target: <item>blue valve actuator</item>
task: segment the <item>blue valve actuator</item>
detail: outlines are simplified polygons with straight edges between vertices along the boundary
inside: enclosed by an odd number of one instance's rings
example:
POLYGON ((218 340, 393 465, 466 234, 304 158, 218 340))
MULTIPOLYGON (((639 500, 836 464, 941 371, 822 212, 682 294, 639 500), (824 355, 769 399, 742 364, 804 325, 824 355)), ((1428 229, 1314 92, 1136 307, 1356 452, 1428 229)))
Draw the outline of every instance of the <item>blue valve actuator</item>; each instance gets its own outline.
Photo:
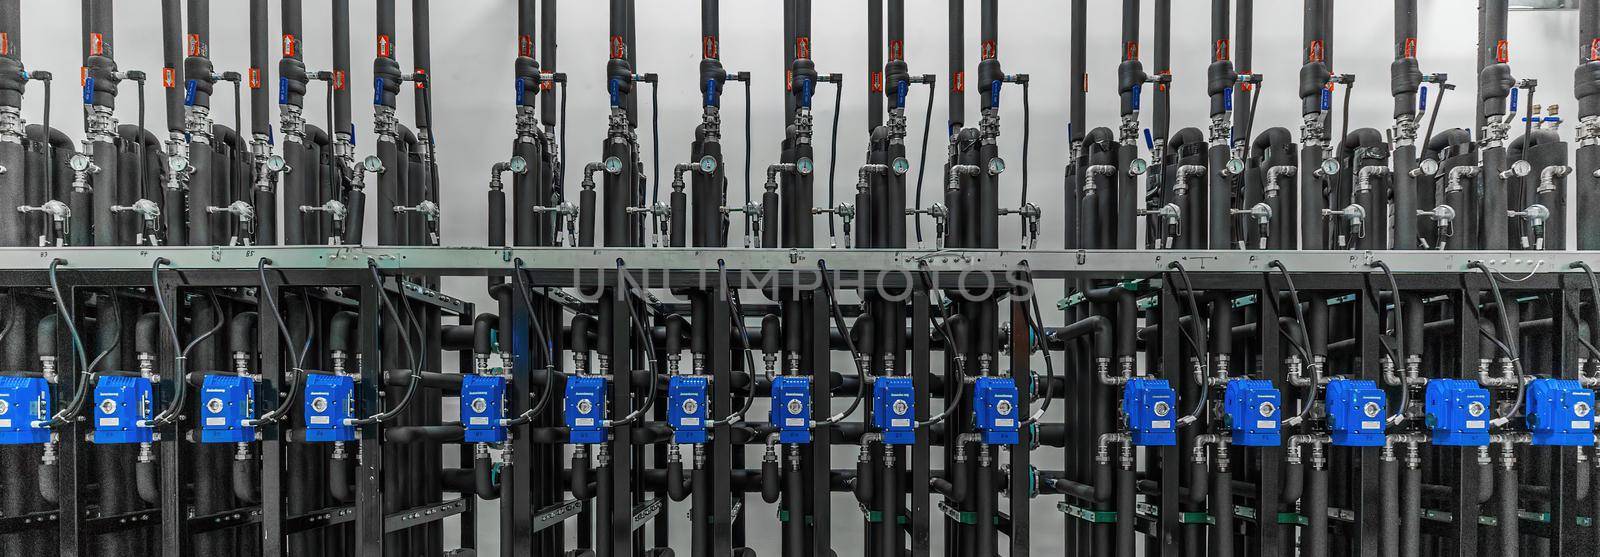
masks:
POLYGON ((1125 386, 1123 397, 1123 407, 1132 443, 1136 446, 1175 446, 1177 441, 1177 425, 1175 417, 1177 405, 1177 394, 1166 379, 1130 379, 1125 386))
POLYGON ((355 427, 349 423, 354 417, 355 404, 354 397, 354 378, 346 375, 320 374, 307 374, 304 390, 304 405, 305 437, 308 442, 349 442, 355 440, 355 427))
POLYGON ((1227 415, 1233 445, 1240 446, 1269 447, 1281 445, 1281 394, 1268 380, 1234 379, 1227 383, 1224 396, 1224 409, 1227 415))
POLYGON ((209 374, 203 378, 200 396, 201 443, 242 443, 255 441, 255 427, 247 424, 254 419, 255 403, 255 390, 254 379, 238 375, 209 374))
POLYGON ((1432 444, 1443 446, 1483 446, 1489 444, 1489 412, 1491 401, 1490 393, 1475 381, 1462 379, 1434 379, 1429 382, 1425 391, 1425 421, 1432 431, 1432 444))
POLYGON ((1532 381, 1527 388, 1525 406, 1526 423, 1532 435, 1531 445, 1546 446, 1589 446, 1595 444, 1594 425, 1595 392, 1582 387, 1577 380, 1540 378, 1532 381))
POLYGON ((154 437, 153 425, 149 423, 154 405, 153 385, 148 378, 137 376, 107 375, 100 377, 95 387, 93 416, 94 434, 92 441, 96 444, 119 444, 152 442, 154 437))
POLYGON ((597 376, 576 376, 568 379, 565 391, 565 406, 564 419, 570 431, 570 442, 574 444, 600 444, 605 442, 607 435, 605 430, 604 415, 607 400, 608 382, 605 378, 597 376))
POLYGON ((707 431, 710 381, 709 377, 674 375, 669 378, 667 417, 673 432, 674 442, 682 444, 701 444, 706 442, 708 438, 707 431))
POLYGON ((769 412, 769 421, 778 428, 780 442, 787 444, 801 444, 810 443, 812 439, 810 426, 812 409, 811 382, 809 377, 793 376, 781 376, 773 379, 771 389, 771 408, 769 412))
POLYGON ((1336 446, 1357 447, 1372 447, 1385 445, 1385 421, 1387 409, 1386 393, 1372 381, 1360 380, 1336 379, 1329 382, 1325 392, 1325 402, 1327 409, 1327 419, 1331 432, 1331 443, 1336 446))
POLYGON ((278 102, 280 104, 288 104, 289 100, 289 80, 285 77, 280 77, 278 102))
POLYGON ((464 441, 471 443, 499 443, 508 439, 507 428, 504 424, 505 414, 505 395, 507 382, 505 376, 468 374, 462 377, 459 416, 464 428, 464 441))
POLYGON ((878 377, 873 381, 872 424, 882 435, 883 443, 889 445, 907 445, 915 443, 915 389, 910 377, 878 377))
POLYGON ((46 425, 50 420, 53 410, 49 383, 41 377, 0 376, 0 445, 44 444, 50 440, 50 433, 46 425))
POLYGON ((1020 393, 1013 379, 997 377, 981 377, 976 379, 973 386, 974 398, 975 427, 985 443, 989 445, 1016 445, 1020 440, 1020 420, 1018 416, 1020 405, 1020 393))

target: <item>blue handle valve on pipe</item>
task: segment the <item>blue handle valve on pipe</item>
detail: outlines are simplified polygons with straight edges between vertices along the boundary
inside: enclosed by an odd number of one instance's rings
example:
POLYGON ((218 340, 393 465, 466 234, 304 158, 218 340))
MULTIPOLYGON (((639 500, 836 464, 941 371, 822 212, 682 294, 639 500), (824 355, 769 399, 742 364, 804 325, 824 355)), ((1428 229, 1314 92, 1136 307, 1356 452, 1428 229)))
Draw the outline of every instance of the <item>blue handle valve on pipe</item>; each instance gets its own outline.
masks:
POLYGON ((717 83, 716 79, 708 79, 706 81, 706 85, 704 99, 704 106, 709 107, 717 107, 719 104, 720 93, 717 88, 717 83))
POLYGON ((1419 94, 1418 98, 1419 102, 1419 106, 1418 111, 1424 113, 1427 111, 1428 88, 1425 84, 1419 87, 1419 94))
POLYGON ((611 108, 620 108, 622 104, 620 88, 620 81, 614 78, 608 81, 608 85, 607 87, 610 99, 611 108))
MULTIPOLYGON (((1130 92, 1130 102, 1132 110, 1137 112, 1141 109, 1142 85, 1133 88, 1130 92)), ((1231 105, 1231 100, 1229 104, 1231 105)))

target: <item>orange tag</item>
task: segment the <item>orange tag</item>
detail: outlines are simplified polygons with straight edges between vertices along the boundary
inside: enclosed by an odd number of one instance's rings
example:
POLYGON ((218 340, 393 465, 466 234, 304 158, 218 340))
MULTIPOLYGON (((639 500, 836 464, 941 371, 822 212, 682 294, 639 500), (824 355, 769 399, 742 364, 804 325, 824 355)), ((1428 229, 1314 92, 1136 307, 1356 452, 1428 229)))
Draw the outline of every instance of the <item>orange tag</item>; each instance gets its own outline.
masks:
POLYGON ((869 84, 871 92, 884 92, 883 76, 883 72, 873 72, 869 79, 869 84))
POLYGON ((1591 61, 1600 61, 1600 37, 1592 40, 1590 48, 1590 55, 1591 61))
POLYGON ((346 87, 346 75, 344 70, 334 70, 334 86, 335 90, 344 90, 346 87))
POLYGON ((627 51, 627 47, 622 36, 612 36, 610 42, 610 59, 622 59, 626 57, 627 51))
POLYGON ((203 47, 198 34, 190 34, 188 37, 187 55, 193 57, 201 56, 203 47))
POLYGON ((714 59, 719 58, 718 38, 712 36, 704 36, 702 40, 703 57, 709 59, 714 59))
POLYGON ((1408 58, 1415 58, 1417 51, 1417 39, 1413 37, 1414 38, 1407 38, 1403 44, 1403 57, 1408 58))
MULTIPOLYGON (((422 79, 420 80, 416 80, 416 88, 420 90, 426 88, 427 83, 427 79, 422 79)), ((427 70, 424 68, 416 68, 416 74, 425 78, 427 77, 427 70)))
POLYGON ((298 41, 297 37, 291 34, 284 34, 282 38, 282 48, 284 57, 297 57, 298 41))
POLYGON ((808 59, 811 58, 810 42, 809 37, 796 37, 796 58, 808 59))
POLYGON ((0 55, 10 55, 11 51, 9 34, 7 33, 0 32, 0 55))
POLYGON ((103 35, 100 33, 91 33, 90 38, 91 45, 90 49, 91 55, 99 56, 104 55, 104 46, 103 35))
POLYGON ((1496 61, 1499 63, 1507 63, 1509 60, 1509 48, 1508 41, 1503 39, 1498 42, 1496 48, 1496 61))
POLYGON ((1229 60, 1229 41, 1225 39, 1216 41, 1214 50, 1213 61, 1224 61, 1229 60))
POLYGON ((530 35, 520 35, 518 42, 518 52, 520 57, 533 57, 534 45, 534 38, 530 35))
POLYGON ((902 40, 893 40, 889 42, 888 56, 890 61, 896 61, 903 60, 904 56, 902 40))
POLYGON ((1324 44, 1322 40, 1314 40, 1308 45, 1307 60, 1309 62, 1322 62, 1324 59, 1324 44))
POLYGON ((540 72, 545 77, 540 80, 540 87, 541 91, 548 91, 553 90, 555 85, 552 72, 540 72))
POLYGON ((986 60, 995 59, 997 55, 997 46, 994 41, 983 41, 980 46, 980 51, 981 59, 986 60))
POLYGON ((1124 52, 1124 60, 1136 60, 1139 56, 1140 46, 1138 42, 1134 41, 1125 43, 1124 52))
POLYGON ((252 89, 257 89, 261 88, 261 70, 258 68, 250 68, 248 72, 249 86, 252 89))
POLYGON ((175 68, 168 67, 163 69, 163 87, 170 89, 176 87, 175 68))
POLYGON ((377 52, 380 57, 392 57, 393 55, 391 38, 387 35, 380 35, 377 36, 377 52))
POLYGON ((786 91, 793 91, 793 74, 792 70, 787 70, 786 73, 785 83, 785 87, 786 91))
POLYGON ((964 79, 965 75, 964 71, 954 73, 952 80, 952 93, 964 93, 965 89, 964 79))

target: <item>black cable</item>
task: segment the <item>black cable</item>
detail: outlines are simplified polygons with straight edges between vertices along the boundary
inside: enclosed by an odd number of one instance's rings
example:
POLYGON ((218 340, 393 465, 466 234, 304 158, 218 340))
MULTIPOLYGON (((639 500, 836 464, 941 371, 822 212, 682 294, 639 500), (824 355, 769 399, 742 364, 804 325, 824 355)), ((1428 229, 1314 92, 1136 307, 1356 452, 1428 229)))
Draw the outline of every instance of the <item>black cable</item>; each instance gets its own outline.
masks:
MULTIPOLYGON (((116 324, 113 330, 112 342, 91 360, 88 366, 89 369, 94 369, 122 343, 122 323, 123 315, 121 309, 120 298, 113 287, 105 295, 110 297, 111 310, 116 319, 116 324)), ((110 325, 100 324, 99 327, 106 327, 110 325)))
MULTIPOLYGON (((655 367, 657 360, 653 337, 644 326, 642 320, 635 309, 630 287, 627 303, 629 318, 635 330, 639 335, 647 354, 647 364, 651 373, 646 397, 643 405, 622 419, 611 423, 612 427, 628 425, 635 423, 642 419, 653 406, 657 392, 657 381, 659 373, 655 367)), ((626 283, 626 269, 623 259, 617 258, 617 268, 619 281, 626 283)), ((613 373, 614 376, 622 377, 631 382, 632 376, 631 369, 629 373, 619 374, 613 373)))
POLYGON ((84 367, 80 368, 78 384, 74 390, 73 399, 59 412, 50 419, 49 427, 54 427, 66 424, 69 417, 74 416, 81 412, 83 405, 87 399, 87 392, 94 375, 88 365, 88 358, 80 335, 67 304, 62 296, 57 277, 57 267, 67 262, 62 258, 53 258, 48 269, 48 277, 60 319, 68 329, 79 365, 84 367))
POLYGON ((1030 266, 1026 260, 1020 263, 1024 271, 1030 292, 1029 299, 1031 307, 1031 313, 1025 312, 1027 323, 1031 330, 1031 342, 1043 355, 1046 367, 1046 384, 1044 402, 1024 423, 1025 426, 1035 423, 1047 412, 1053 400, 1055 372, 1048 342, 1045 338, 1045 332, 1042 326, 1042 311, 1038 302, 1038 294, 1030 266))
MULTIPOLYGON (((1297 424, 1304 421, 1309 415, 1312 408, 1315 404, 1316 396, 1321 383, 1320 367, 1298 342, 1294 342, 1291 336, 1291 341, 1297 348, 1302 350, 1302 356, 1305 360, 1305 364, 1311 372, 1311 378, 1306 399, 1300 411, 1292 420, 1297 424)), ((1300 326, 1302 337, 1309 343, 1311 338, 1306 325, 1307 321, 1300 300, 1299 294, 1285 265, 1279 260, 1274 260, 1268 263, 1269 267, 1276 268, 1285 280, 1296 316, 1296 320, 1300 326)))
MULTIPOLYGON (((1175 260, 1169 263, 1168 267, 1177 270, 1185 282, 1184 289, 1195 328, 1200 337, 1198 341, 1187 329, 1181 326, 1181 321, 1179 328, 1195 353, 1195 357, 1199 360, 1203 375, 1209 377, 1209 355, 1203 347, 1208 334, 1204 320, 1193 292, 1193 283, 1181 262, 1175 260)), ((1206 406, 1209 395, 1209 387, 1202 381, 1199 387, 1201 398, 1194 406, 1189 414, 1179 420, 1179 425, 1192 423, 1198 419, 1200 414, 1206 406)))
POLYGON ((733 320, 740 334, 743 345, 742 351, 746 360, 746 374, 749 380, 750 391, 746 396, 741 408, 736 412, 723 419, 715 420, 712 425, 731 424, 743 421, 751 407, 755 396, 756 368, 748 332, 744 320, 744 315, 737 291, 727 288, 725 260, 719 259, 718 264, 719 274, 719 284, 723 296, 729 300, 733 320))
POLYGON ((1350 113, 1350 104, 1354 83, 1347 83, 1343 97, 1343 104, 1341 116, 1342 120, 1342 126, 1340 144, 1342 146, 1347 137, 1349 131, 1350 113))
POLYGON ((868 390, 868 375, 862 366, 861 358, 843 318, 842 311, 833 294, 833 288, 826 265, 825 260, 819 259, 817 265, 820 272, 823 292, 828 301, 835 326, 844 338, 851 355, 851 359, 856 369, 859 386, 856 396, 849 407, 844 411, 826 419, 817 425, 833 425, 847 418, 856 411, 868 390))
POLYGON ((1263 83, 1260 81, 1250 84, 1252 88, 1249 113, 1246 119, 1246 126, 1242 137, 1235 140, 1245 146, 1251 144, 1254 125, 1256 118, 1260 95, 1263 83))
POLYGON ((948 405, 937 415, 931 417, 927 420, 918 424, 919 427, 939 423, 943 421, 960 406, 961 399, 964 395, 965 381, 965 356, 959 352, 964 348, 957 345, 948 329, 948 322, 950 317, 943 301, 937 301, 931 300, 933 294, 937 292, 928 271, 928 264, 926 260, 919 260, 919 271, 924 283, 925 289, 930 293, 930 303, 934 303, 940 314, 942 320, 933 322, 935 329, 939 331, 945 343, 946 352, 951 355, 955 363, 955 371, 946 375, 955 377, 955 394, 948 399, 955 402, 948 405))
POLYGON ((560 99, 558 131, 558 152, 559 160, 557 166, 558 175, 556 185, 564 200, 566 199, 565 190, 566 165, 567 161, 566 148, 566 131, 568 127, 566 121, 568 92, 567 87, 567 82, 564 78, 558 83, 560 91, 560 99))
POLYGON ((176 308, 168 308, 162 290, 159 277, 159 272, 162 265, 170 265, 171 261, 164 257, 157 257, 151 268, 152 289, 158 305, 158 311, 168 327, 174 350, 178 352, 174 359, 175 368, 174 393, 166 408, 156 415, 152 421, 159 426, 172 423, 178 419, 186 403, 187 376, 187 357, 194 347, 219 331, 225 323, 222 314, 221 306, 213 290, 208 290, 208 299, 211 304, 216 323, 212 328, 197 336, 187 345, 182 344, 174 324, 176 308))
MULTIPOLYGON (((288 328, 266 275, 266 266, 271 263, 269 259, 263 257, 258 260, 259 298, 263 300, 272 312, 274 320, 294 363, 291 382, 290 391, 278 407, 257 419, 258 423, 275 423, 288 413, 299 393, 304 381, 304 359, 309 351, 311 343, 310 331, 314 331, 315 327, 309 327, 305 345, 297 354, 294 348, 294 340, 288 328)), ((310 317, 308 297, 302 295, 302 299, 307 305, 307 317, 310 317)))
POLYGON ((660 231, 659 216, 654 213, 653 209, 659 201, 659 189, 663 177, 660 171, 660 160, 659 105, 658 101, 659 93, 659 87, 654 79, 647 81, 651 86, 652 134, 653 167, 651 203, 651 220, 653 230, 660 231))
POLYGON ((835 234, 835 215, 832 211, 835 207, 835 180, 838 160, 837 156, 838 148, 838 130, 840 119, 840 110, 842 106, 842 99, 843 79, 833 82, 836 93, 836 98, 833 112, 832 127, 830 134, 830 150, 828 188, 828 220, 830 237, 835 234))
POLYGON ((1405 324, 1403 313, 1401 295, 1393 272, 1385 262, 1380 260, 1372 262, 1371 266, 1381 269, 1384 273, 1393 294, 1393 319, 1395 324, 1396 348, 1389 349, 1400 380, 1401 401, 1396 410, 1385 422, 1393 424, 1398 423, 1404 419, 1404 413, 1409 405, 1410 395, 1410 385, 1406 383, 1405 371, 1406 363, 1402 358, 1406 353, 1405 324))
POLYGON ((1445 83, 1438 83, 1438 93, 1435 98, 1434 108, 1433 112, 1429 117, 1429 122, 1425 134, 1422 139, 1424 147, 1431 141, 1432 135, 1438 115, 1442 110, 1442 101, 1446 91, 1451 88, 1445 83))
MULTIPOLYGON (((13 328, 16 321, 21 318, 23 312, 15 311, 4 318, 4 327, 0 331, 0 345, 3 345, 3 341, 9 334, 13 328)), ((15 293, 13 289, 7 288, 5 291, 11 306, 17 306, 19 302, 11 299, 15 297, 15 293)))
MULTIPOLYGON (((379 290, 378 295, 382 308, 388 313, 390 320, 398 326, 398 332, 401 338, 401 343, 407 354, 407 359, 411 364, 410 380, 402 398, 394 407, 365 418, 353 420, 350 425, 360 426, 387 421, 393 418, 409 406, 421 382, 419 364, 412 346, 408 328, 401 319, 398 313, 388 299, 388 294, 382 291, 384 282, 375 260, 369 260, 368 267, 373 279, 374 287, 379 290)), ((397 275, 395 278, 397 290, 404 294, 404 286, 397 275)))
POLYGON ((933 106, 937 89, 932 78, 927 83, 929 87, 929 96, 925 116, 924 128, 922 134, 921 149, 919 157, 919 166, 916 187, 916 209, 917 213, 914 219, 914 224, 917 242, 920 244, 923 240, 921 211, 922 211, 922 199, 923 183, 925 172, 933 106))
POLYGON ((552 392, 555 388, 555 360, 552 354, 552 346, 542 327, 538 313, 533 306, 524 274, 523 260, 517 257, 514 262, 515 286, 519 291, 533 328, 538 336, 545 358, 545 366, 544 370, 545 386, 534 406, 531 407, 520 416, 505 423, 505 427, 515 427, 531 422, 534 417, 543 412, 547 406, 552 392))
MULTIPOLYGON (((1578 268, 1584 271, 1589 281, 1591 290, 1591 301, 1592 311, 1600 312, 1600 281, 1591 267, 1585 262, 1580 260, 1570 265, 1571 268, 1578 268)), ((1600 360, 1600 349, 1581 335, 1575 335, 1575 338, 1589 350, 1595 356, 1600 360)))
POLYGON ((1029 185, 1029 166, 1031 115, 1029 99, 1029 82, 1025 80, 1021 82, 1023 93, 1023 103, 1024 115, 1023 126, 1022 165, 1021 202, 1019 206, 1019 210, 1027 204, 1029 185))
MULTIPOLYGON (((1497 339, 1497 343, 1510 359, 1516 374, 1516 388, 1513 406, 1497 420, 1502 425, 1515 415, 1522 409, 1525 385, 1525 375, 1516 342, 1509 338, 1497 339)), ((1504 299, 1494 274, 1482 260, 1476 260, 1468 263, 1468 267, 1480 270, 1487 278, 1495 302, 1500 324, 1507 331, 1511 330, 1512 324, 1509 320, 1504 299)))
POLYGON ((136 165, 138 175, 137 180, 140 196, 145 199, 158 199, 160 196, 151 196, 147 189, 148 185, 145 172, 146 158, 146 146, 144 139, 146 132, 146 88, 144 79, 138 79, 137 84, 137 127, 139 131, 137 145, 138 159, 136 165))

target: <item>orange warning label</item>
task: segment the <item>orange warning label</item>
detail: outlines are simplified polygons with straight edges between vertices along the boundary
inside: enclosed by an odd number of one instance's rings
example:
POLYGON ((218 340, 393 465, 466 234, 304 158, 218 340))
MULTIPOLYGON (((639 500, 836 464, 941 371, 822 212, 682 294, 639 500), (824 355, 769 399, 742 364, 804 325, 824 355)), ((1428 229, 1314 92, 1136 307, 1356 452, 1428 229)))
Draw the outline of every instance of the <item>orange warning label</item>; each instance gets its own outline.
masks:
POLYGON ((719 58, 718 38, 714 36, 703 36, 702 41, 703 58, 712 59, 719 58))
POLYGON ((811 58, 811 50, 809 37, 797 37, 796 40, 795 56, 798 58, 807 59, 811 58))
POLYGON ((382 57, 393 57, 393 48, 391 36, 381 34, 377 36, 377 54, 382 57))
POLYGON ((298 56, 298 39, 295 35, 289 34, 284 34, 282 37, 282 49, 284 57, 294 57, 298 56))
POLYGON ((956 72, 952 79, 952 93, 964 93, 965 89, 965 85, 964 81, 965 75, 965 71, 960 72, 956 72))
POLYGON ((1307 49, 1307 63, 1323 62, 1325 53, 1323 41, 1319 39, 1310 42, 1307 49))
POLYGON ((997 44, 993 41, 983 41, 980 46, 980 53, 981 59, 986 60, 995 59, 997 55, 997 44))
POLYGON ((621 59, 626 58, 627 52, 627 46, 622 36, 612 36, 610 39, 610 59, 621 59))
POLYGON ((1402 57, 1407 58, 1415 58, 1417 53, 1417 39, 1413 37, 1405 39, 1402 50, 1402 57))
POLYGON ((415 80, 417 89, 425 89, 427 82, 427 69, 418 67, 414 72, 425 79, 421 79, 415 80))
POLYGON ((1496 61, 1499 63, 1507 63, 1509 60, 1509 46, 1507 40, 1501 39, 1496 46, 1496 61))
POLYGON ((534 38, 530 35, 519 35, 518 42, 518 55, 521 57, 533 57, 534 47, 534 38))
POLYGON ((899 61, 904 59, 904 49, 903 40, 892 40, 889 42, 888 55, 889 61, 899 61))
POLYGON ((167 67, 162 70, 163 78, 163 87, 170 89, 176 87, 175 69, 171 67, 167 67))
POLYGON ((11 55, 11 46, 9 33, 0 32, 0 55, 11 55))
POLYGON ((872 92, 884 92, 883 73, 874 71, 869 78, 869 85, 872 92))
POLYGON ((1591 61, 1600 61, 1600 38, 1596 38, 1592 40, 1590 47, 1590 57, 1591 61))
POLYGON ((187 38, 187 46, 186 51, 188 56, 195 57, 204 55, 204 46, 198 34, 189 34, 187 38))
POLYGON ((262 73, 260 69, 252 67, 248 71, 249 88, 254 89, 259 89, 262 85, 262 73))
POLYGON ((344 70, 337 70, 333 71, 334 83, 333 83, 335 90, 344 90, 346 87, 346 74, 344 70))
POLYGON ((1131 41, 1124 44, 1124 60, 1134 60, 1138 59, 1140 50, 1140 44, 1136 41, 1131 41))
POLYGON ((104 46, 103 35, 100 33, 90 33, 90 51, 91 55, 100 56, 104 55, 104 46))
POLYGON ((1213 61, 1224 61, 1229 60, 1229 41, 1226 39, 1215 41, 1213 56, 1213 61))

